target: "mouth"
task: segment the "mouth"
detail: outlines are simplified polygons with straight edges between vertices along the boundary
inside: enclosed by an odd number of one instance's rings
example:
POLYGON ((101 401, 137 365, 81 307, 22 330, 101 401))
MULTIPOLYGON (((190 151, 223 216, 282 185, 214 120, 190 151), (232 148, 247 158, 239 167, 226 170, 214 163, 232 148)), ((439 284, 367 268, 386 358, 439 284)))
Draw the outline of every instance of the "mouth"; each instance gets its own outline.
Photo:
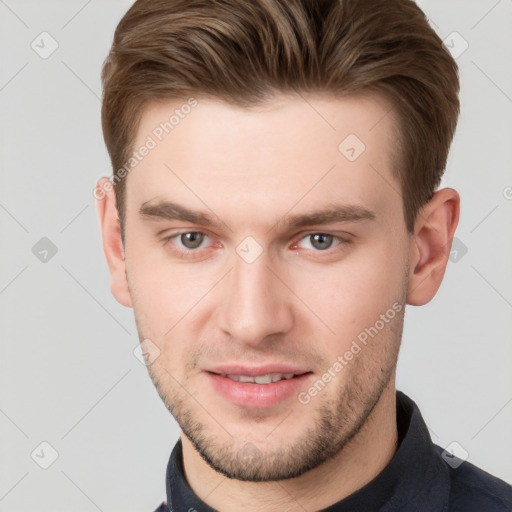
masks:
POLYGON ((228 374, 222 373, 216 374, 221 376, 232 380, 237 382, 262 384, 265 385, 281 381, 282 380, 289 380, 293 378, 311 372, 305 372, 300 374, 288 373, 271 373, 260 375, 253 376, 249 375, 233 374, 228 374))
POLYGON ((223 398, 233 405, 244 408, 259 409, 266 409, 274 407, 297 396, 300 391, 312 376, 314 372, 301 370, 287 371, 267 371, 255 369, 248 369, 242 370, 230 369, 226 371, 204 371, 214 391, 223 398))

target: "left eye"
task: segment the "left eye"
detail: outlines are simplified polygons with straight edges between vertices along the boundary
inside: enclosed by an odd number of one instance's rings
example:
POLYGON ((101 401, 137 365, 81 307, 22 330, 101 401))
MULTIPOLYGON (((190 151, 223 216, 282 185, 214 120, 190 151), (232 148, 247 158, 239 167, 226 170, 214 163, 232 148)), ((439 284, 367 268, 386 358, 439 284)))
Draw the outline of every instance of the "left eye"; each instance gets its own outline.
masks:
POLYGON ((303 248, 310 249, 311 247, 316 250, 323 251, 328 249, 332 247, 335 240, 339 242, 333 245, 338 245, 340 242, 338 238, 333 235, 321 233, 315 233, 309 235, 305 237, 300 241, 298 245, 303 248), (305 241, 309 242, 310 247, 302 245, 305 241))
POLYGON ((208 237, 204 233, 198 232, 187 232, 185 233, 179 233, 169 238, 169 240, 177 239, 179 242, 178 246, 181 244, 182 248, 191 250, 200 248, 203 243, 208 237))

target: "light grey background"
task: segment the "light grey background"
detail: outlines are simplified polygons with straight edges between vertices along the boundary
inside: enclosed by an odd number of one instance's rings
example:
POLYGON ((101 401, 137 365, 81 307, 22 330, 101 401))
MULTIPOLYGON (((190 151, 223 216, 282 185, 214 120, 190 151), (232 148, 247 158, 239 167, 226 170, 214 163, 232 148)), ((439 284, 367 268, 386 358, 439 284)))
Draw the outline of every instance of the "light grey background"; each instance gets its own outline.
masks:
MULTIPOLYGON (((165 497, 165 467, 179 430, 153 388, 146 369, 132 353, 138 342, 132 311, 121 306, 111 297, 92 191, 97 177, 111 173, 100 127, 100 69, 118 22, 131 3, 127 0, 105 1, 95 0, 0 0, 0 165, 0 309, 0 511, 152 511, 165 497), (59 251, 42 262, 31 250, 45 236, 59 251), (39 466, 51 461, 52 448, 40 444, 47 441, 60 455, 47 470, 39 466), (51 49, 52 40, 42 32, 47 31, 59 46, 47 59, 39 55, 51 49)), ((397 385, 419 404, 436 443, 445 447, 456 441, 456 451, 466 450, 469 461, 512 483, 512 178, 512 0, 426 0, 420 2, 437 32, 459 53, 468 41, 469 47, 456 59, 460 67, 462 113, 443 185, 456 188, 462 196, 462 214, 457 234, 458 254, 453 254, 441 289, 432 303, 420 308, 408 307, 397 385)))

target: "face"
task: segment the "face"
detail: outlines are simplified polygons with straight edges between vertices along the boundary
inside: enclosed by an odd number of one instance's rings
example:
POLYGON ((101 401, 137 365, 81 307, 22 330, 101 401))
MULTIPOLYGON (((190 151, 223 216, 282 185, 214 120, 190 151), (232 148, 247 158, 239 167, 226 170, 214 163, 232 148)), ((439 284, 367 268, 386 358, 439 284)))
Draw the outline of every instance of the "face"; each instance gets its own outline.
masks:
POLYGON ((139 334, 150 354, 149 372, 160 396, 198 452, 214 469, 234 479, 260 481, 282 479, 300 475, 338 453, 365 423, 394 373, 401 336, 408 281, 410 239, 406 229, 392 155, 397 123, 384 100, 375 96, 341 98, 280 96, 248 111, 217 101, 198 98, 196 107, 179 110, 187 101, 153 104, 144 111, 134 147, 152 146, 126 179, 125 270, 139 334), (183 113, 168 134, 162 131, 162 125, 176 109, 183 113))

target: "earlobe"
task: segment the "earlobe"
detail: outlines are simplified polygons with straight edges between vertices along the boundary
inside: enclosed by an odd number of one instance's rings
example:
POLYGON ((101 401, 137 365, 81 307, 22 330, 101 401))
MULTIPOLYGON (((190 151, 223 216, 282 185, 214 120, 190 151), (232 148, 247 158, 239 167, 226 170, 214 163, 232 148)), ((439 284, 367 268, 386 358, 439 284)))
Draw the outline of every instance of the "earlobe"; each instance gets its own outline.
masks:
POLYGON ((121 233, 121 229, 116 204, 115 192, 112 183, 109 179, 104 177, 98 180, 95 193, 98 217, 99 219, 102 237, 103 247, 111 277, 111 291, 118 302, 127 307, 132 307, 132 301, 127 279, 124 249, 121 233))
POLYGON ((408 304, 415 305, 423 305, 429 302, 436 294, 441 284, 446 268, 453 238, 458 223, 460 211, 460 195, 453 189, 447 188, 436 191, 433 197, 421 211, 418 215, 415 227, 415 233, 411 240, 411 245, 408 294, 407 299, 408 304))

